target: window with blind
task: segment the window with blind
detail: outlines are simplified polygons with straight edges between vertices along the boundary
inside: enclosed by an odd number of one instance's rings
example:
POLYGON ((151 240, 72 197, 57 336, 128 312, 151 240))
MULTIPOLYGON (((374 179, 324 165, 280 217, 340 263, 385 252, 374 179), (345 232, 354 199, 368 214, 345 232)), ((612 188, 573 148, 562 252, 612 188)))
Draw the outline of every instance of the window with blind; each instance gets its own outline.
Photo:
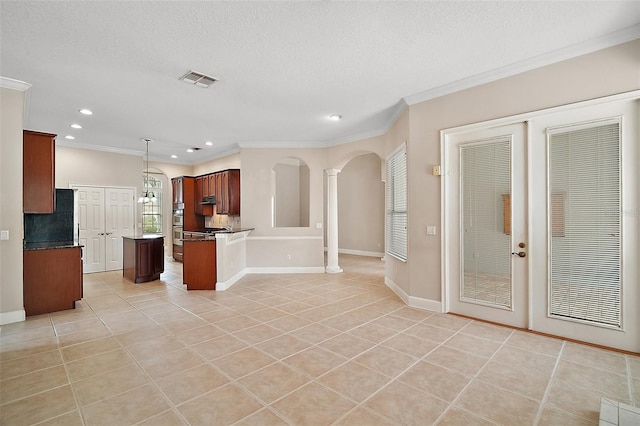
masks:
POLYGON ((550 267, 549 312, 551 316, 588 322, 608 326, 621 327, 621 191, 620 124, 616 119, 572 128, 548 129, 549 182, 547 198, 549 207, 553 205, 554 194, 563 194, 564 210, 563 233, 552 232, 553 217, 549 217, 550 267))
POLYGON ((407 169, 406 146, 404 143, 400 148, 395 151, 386 161, 386 226, 387 230, 386 249, 386 253, 399 259, 405 261, 407 260, 407 169))

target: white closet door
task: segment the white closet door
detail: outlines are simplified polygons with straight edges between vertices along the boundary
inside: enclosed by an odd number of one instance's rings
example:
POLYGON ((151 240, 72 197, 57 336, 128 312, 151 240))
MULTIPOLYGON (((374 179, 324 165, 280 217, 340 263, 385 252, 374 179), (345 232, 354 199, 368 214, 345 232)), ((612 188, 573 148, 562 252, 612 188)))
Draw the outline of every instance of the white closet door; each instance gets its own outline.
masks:
POLYGON ((123 265, 123 243, 122 236, 128 236, 129 237, 134 236, 134 213, 135 209, 134 200, 134 193, 133 189, 121 188, 105 188, 105 198, 106 202, 105 217, 106 227, 105 225, 106 243, 105 254, 107 271, 122 269, 123 265))
POLYGON ((96 272, 100 272, 105 270, 105 233, 104 210, 104 188, 96 187, 89 187, 77 186, 78 198, 79 242, 83 246, 83 272, 87 273, 96 272))

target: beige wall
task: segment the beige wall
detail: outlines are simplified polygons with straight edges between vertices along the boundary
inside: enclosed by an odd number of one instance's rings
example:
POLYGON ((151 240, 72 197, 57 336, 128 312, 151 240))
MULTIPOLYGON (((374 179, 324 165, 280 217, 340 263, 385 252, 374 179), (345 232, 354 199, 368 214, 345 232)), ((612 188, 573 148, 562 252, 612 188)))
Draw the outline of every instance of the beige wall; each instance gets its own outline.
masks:
POLYGON ((220 158, 200 164, 194 165, 193 168, 193 176, 196 176, 210 173, 228 169, 237 169, 241 168, 241 160, 240 153, 236 153, 231 155, 220 158))
POLYGON ((382 256, 384 252, 384 214, 385 206, 384 197, 385 191, 381 173, 382 167, 382 162, 378 154, 370 153, 358 156, 347 163, 338 175, 338 217, 339 231, 338 246, 340 252, 382 256))
POLYGON ((412 296, 437 301, 441 300, 440 195, 440 178, 431 175, 431 166, 440 164, 440 130, 452 127, 484 121, 634 90, 640 89, 640 39, 476 87, 414 105, 409 108, 410 129, 408 149, 409 257, 407 264, 409 275, 395 281, 412 296), (438 225, 438 236, 426 236, 426 225, 438 225))
POLYGON ((312 148, 266 149, 246 148, 241 151, 242 164, 241 173, 241 207, 242 227, 255 228, 249 236, 247 243, 247 267, 300 268, 309 268, 322 267, 324 263, 323 252, 322 230, 315 225, 323 222, 323 181, 326 162, 326 150, 312 148), (272 228, 271 223, 271 180, 272 170, 277 161, 287 157, 296 157, 305 162, 309 168, 310 205, 309 210, 310 227, 282 228, 272 228), (286 258, 289 254, 291 259, 286 258))
POLYGON ((23 291, 23 246, 22 177, 22 142, 24 95, 22 91, 0 87, 0 229, 9 231, 10 239, 0 241, 0 324, 24 320, 23 291))

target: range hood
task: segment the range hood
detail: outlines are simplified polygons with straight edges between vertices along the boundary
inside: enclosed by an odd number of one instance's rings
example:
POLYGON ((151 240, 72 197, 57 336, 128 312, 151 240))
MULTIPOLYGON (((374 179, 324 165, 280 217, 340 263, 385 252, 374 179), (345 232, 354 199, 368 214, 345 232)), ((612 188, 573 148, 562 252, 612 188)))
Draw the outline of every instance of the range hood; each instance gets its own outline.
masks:
POLYGON ((216 203, 216 197, 214 196, 205 196, 207 197, 203 197, 202 201, 199 203, 202 205, 215 205, 216 203))

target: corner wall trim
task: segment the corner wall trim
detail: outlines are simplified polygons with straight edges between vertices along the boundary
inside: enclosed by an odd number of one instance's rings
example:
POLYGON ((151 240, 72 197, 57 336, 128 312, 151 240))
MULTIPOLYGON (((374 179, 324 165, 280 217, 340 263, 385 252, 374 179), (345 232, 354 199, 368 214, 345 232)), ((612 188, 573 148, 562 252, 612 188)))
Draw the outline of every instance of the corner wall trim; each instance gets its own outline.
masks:
POLYGON ((440 313, 443 313, 442 302, 438 301, 410 296, 401 288, 390 279, 385 276, 385 284, 399 297, 410 307, 419 309, 432 311, 440 313))
POLYGON ((7 312, 0 312, 0 325, 4 325, 17 322, 25 321, 26 317, 26 313, 24 309, 20 310, 7 312))
POLYGON ((243 269, 226 281, 219 282, 221 281, 216 282, 216 291, 223 291, 228 289, 234 284, 247 274, 247 269, 243 269))

